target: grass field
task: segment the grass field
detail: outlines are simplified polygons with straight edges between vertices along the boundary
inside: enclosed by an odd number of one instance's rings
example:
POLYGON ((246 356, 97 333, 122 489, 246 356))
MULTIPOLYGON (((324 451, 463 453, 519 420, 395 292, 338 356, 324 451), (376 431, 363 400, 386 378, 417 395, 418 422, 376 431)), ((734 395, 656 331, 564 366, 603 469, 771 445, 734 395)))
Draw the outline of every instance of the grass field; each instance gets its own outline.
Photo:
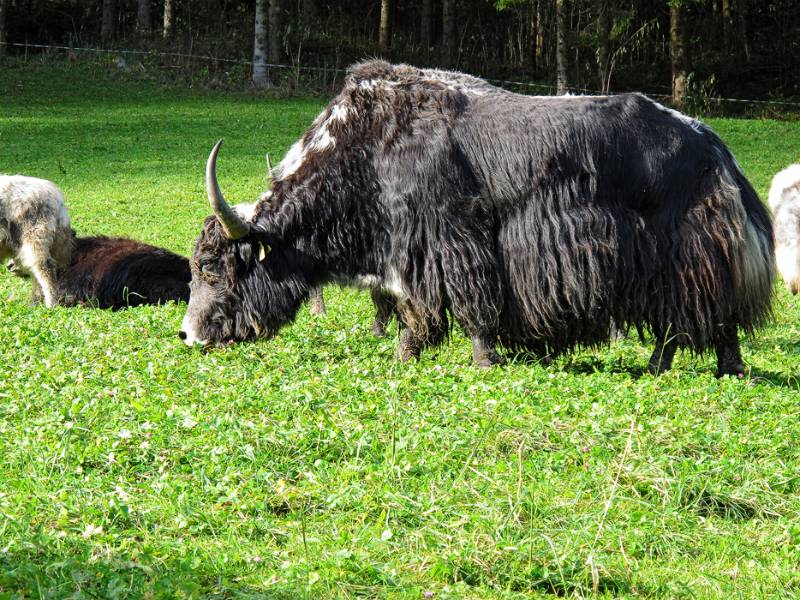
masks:
MULTIPOLYGON (((295 598, 299 597, 466 598, 628 597, 633 598, 784 598, 800 596, 800 302, 778 287, 774 323, 742 344, 749 372, 745 380, 714 379, 715 358, 679 355, 674 370, 658 378, 642 374, 650 351, 632 336, 601 351, 579 351, 548 366, 519 362, 486 371, 470 366, 470 343, 457 331, 447 345, 408 365, 393 361, 393 341, 370 336, 371 307, 366 293, 328 288, 328 316, 312 319, 307 310, 276 339, 203 354, 184 347, 175 335, 186 307, 171 305, 116 312, 29 307, 30 284, 0 273, 0 598, 295 598)), ((202 182, 203 163, 215 139, 226 138, 219 165, 220 180, 230 201, 252 200, 264 186, 264 151, 279 159, 323 105, 324 99, 277 100, 248 94, 164 88, 142 81, 123 80, 103 67, 30 65, 0 66, 0 171, 51 178, 64 190, 78 233, 134 236, 188 255, 208 209, 202 182)), ((763 197, 773 172, 800 158, 800 122, 710 120, 732 149, 763 197)))

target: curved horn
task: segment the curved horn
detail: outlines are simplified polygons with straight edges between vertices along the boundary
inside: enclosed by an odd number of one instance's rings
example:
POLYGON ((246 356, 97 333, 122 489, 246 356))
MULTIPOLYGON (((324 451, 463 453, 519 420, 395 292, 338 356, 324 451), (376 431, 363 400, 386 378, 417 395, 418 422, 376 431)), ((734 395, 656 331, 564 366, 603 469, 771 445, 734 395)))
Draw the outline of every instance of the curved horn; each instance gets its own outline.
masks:
POLYGON ((272 178, 272 174, 273 168, 270 158, 269 153, 266 153, 266 157, 267 169, 268 178, 270 179, 272 178))
POLYGON ((207 162, 206 169, 206 187, 209 201, 213 210, 223 227, 226 237, 231 240, 239 239, 245 236, 249 231, 249 226, 226 202, 218 184, 216 173, 216 160, 219 149, 222 144, 223 140, 219 140, 212 149, 207 162))

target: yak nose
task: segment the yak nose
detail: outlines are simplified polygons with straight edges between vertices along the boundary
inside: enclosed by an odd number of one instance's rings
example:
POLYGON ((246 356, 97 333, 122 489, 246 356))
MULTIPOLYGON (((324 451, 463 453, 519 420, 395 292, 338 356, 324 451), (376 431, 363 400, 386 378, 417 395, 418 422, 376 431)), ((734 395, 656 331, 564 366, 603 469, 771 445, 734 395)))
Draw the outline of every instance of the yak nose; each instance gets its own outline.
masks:
POLYGON ((180 330, 178 334, 178 336, 180 340, 185 341, 187 337, 187 333, 185 331, 181 330, 180 330))

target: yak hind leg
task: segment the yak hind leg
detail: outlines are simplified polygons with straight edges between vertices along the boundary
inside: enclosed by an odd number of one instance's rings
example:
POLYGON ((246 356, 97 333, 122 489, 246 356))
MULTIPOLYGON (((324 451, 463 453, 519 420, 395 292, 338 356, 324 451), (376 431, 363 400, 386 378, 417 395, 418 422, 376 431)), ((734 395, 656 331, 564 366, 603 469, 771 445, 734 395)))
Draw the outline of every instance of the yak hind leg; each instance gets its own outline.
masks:
POLYGON ((738 336, 737 325, 727 323, 718 326, 715 346, 717 357, 717 371, 716 376, 721 377, 727 375, 731 375, 740 378, 744 377, 745 368, 742 360, 738 336))
POLYGON ((321 286, 315 286, 309 291, 310 311, 313 316, 325 315, 327 311, 321 286))
POLYGON ((373 334, 377 337, 384 337, 386 334, 386 328, 391 320, 396 310, 396 301, 394 297, 384 292, 377 288, 370 289, 371 298, 375 308, 375 316, 372 328, 373 334))
POLYGON ((33 292, 31 300, 32 304, 37 304, 43 300, 46 307, 51 308, 57 305, 58 301, 57 282, 57 268, 55 262, 41 245, 30 243, 23 243, 19 254, 19 258, 22 265, 33 277, 33 292))
POLYGON ((648 371, 654 375, 659 375, 670 369, 678 346, 677 340, 675 336, 667 337, 663 335, 658 335, 656 341, 656 345, 648 364, 648 371))

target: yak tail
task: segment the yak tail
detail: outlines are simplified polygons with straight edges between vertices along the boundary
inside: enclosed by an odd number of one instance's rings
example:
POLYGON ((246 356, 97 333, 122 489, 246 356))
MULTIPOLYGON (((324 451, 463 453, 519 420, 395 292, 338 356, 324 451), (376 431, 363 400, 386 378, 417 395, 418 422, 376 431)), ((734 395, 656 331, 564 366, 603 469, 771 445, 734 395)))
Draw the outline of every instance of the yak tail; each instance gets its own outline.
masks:
POLYGON ((746 331, 750 331, 764 323, 771 313, 772 287, 776 272, 774 254, 774 235, 771 219, 768 211, 728 150, 722 145, 723 168, 720 174, 721 191, 731 212, 730 217, 737 233, 732 254, 729 258, 732 270, 734 320, 746 331))

